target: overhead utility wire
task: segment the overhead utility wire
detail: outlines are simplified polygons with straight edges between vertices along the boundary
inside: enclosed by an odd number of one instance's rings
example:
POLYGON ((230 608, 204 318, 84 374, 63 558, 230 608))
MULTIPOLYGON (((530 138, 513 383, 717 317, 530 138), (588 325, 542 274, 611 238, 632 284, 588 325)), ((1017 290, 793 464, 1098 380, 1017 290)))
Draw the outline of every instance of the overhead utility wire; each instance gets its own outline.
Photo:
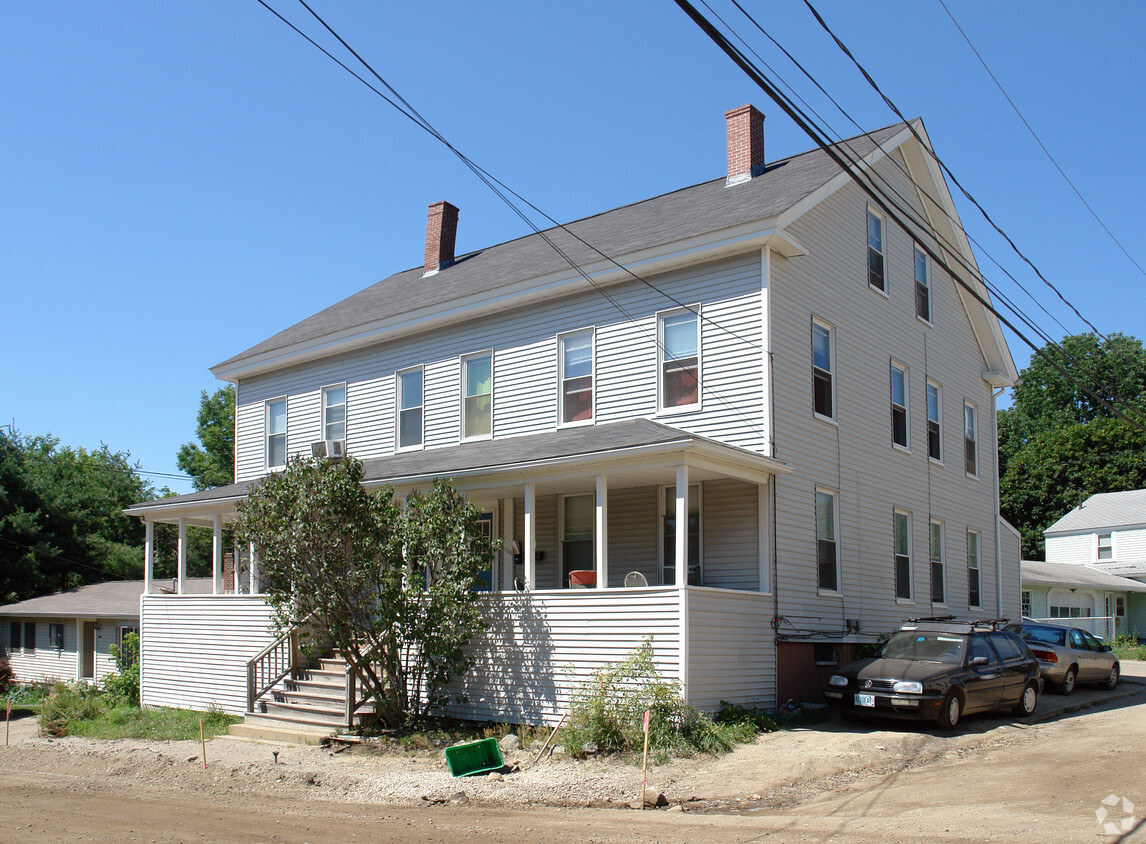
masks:
MULTIPOLYGON (((627 274, 680 307, 696 315, 699 320, 706 322, 757 351, 763 351, 762 347, 703 314, 699 309, 682 302, 615 260, 551 217, 463 154, 446 139, 352 48, 303 0, 298 1, 334 37, 376 78, 404 104, 409 111, 400 106, 306 34, 263 0, 256 0, 266 9, 398 111, 444 145, 456 156, 529 227, 539 236, 576 272, 611 304, 628 321, 639 328, 671 361, 679 360, 659 340, 593 279, 563 250, 507 197, 497 186, 511 194, 560 229, 627 274)), ((708 383, 700 380, 698 386, 735 414, 741 417, 754 432, 765 435, 758 423, 725 398, 708 383)))
POLYGON ((996 86, 1047 157, 1091 215, 1141 274, 1146 275, 1146 271, 1130 253, 1092 207, 1053 156, 989 67, 943 0, 938 1, 996 86))
MULTIPOLYGON (((869 135, 855 118, 833 97, 793 54, 776 39, 736 0, 730 0, 758 31, 762 34, 792 62, 797 68, 861 134, 869 135)), ((775 75, 801 104, 839 138, 841 144, 850 145, 834 127, 821 115, 789 84, 785 82, 777 71, 706 2, 702 0, 703 5, 713 13, 761 63, 775 75)), ((1071 334, 1070 330, 1004 266, 996 259, 986 247, 965 230, 964 235, 1045 314, 1062 329, 1064 334, 1071 334)), ((872 137, 873 141, 894 165, 901 172, 912 182, 922 195, 933 203, 953 225, 961 229, 961 225, 944 206, 922 186, 918 184, 900 161, 872 137)), ((998 286, 991 286, 992 292, 1016 314, 1020 313, 1018 306, 998 286)), ((902 197, 893 184, 876 171, 875 175, 890 188, 902 197)), ((1032 324, 1032 329, 1049 342, 1053 342, 1048 334, 1032 324)))
MULTIPOLYGON (((1058 297, 1065 304, 1093 331, 1105 340, 1105 335, 1087 319, 1080 312, 1062 293, 1057 287, 1046 278, 1032 260, 1023 253, 1014 242, 993 219, 973 195, 964 187, 947 166, 927 144, 922 144, 922 140, 912 128, 917 138, 935 161, 969 201, 977 208, 984 218, 1007 243, 1012 249, 1058 297)), ((870 85, 897 116, 906 121, 904 115, 883 91, 867 71, 858 61, 847 46, 839 39, 809 0, 803 1, 820 25, 833 40, 839 48, 853 63, 870 85)))
MULTIPOLYGON (((834 144, 829 143, 821 134, 767 78, 718 30, 686 0, 675 0, 676 4, 771 98, 809 137, 869 195, 883 211, 905 229, 910 230, 904 220, 892 211, 885 200, 878 195, 878 188, 861 180, 857 163, 846 161, 834 144)), ((1096 400, 1110 412, 1127 423, 1144 430, 1146 426, 1130 419, 1108 401, 1081 383, 1069 372, 1040 348, 1036 346, 971 285, 959 275, 951 271, 945 259, 940 256, 924 241, 919 247, 950 273, 953 279, 1036 353, 1041 356, 1067 379, 1096 400)))

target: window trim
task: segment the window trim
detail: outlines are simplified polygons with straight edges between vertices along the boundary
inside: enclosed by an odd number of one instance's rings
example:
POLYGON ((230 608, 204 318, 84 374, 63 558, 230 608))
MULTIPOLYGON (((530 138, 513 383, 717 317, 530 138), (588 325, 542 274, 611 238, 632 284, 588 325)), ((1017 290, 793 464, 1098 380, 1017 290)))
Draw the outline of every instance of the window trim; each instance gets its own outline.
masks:
POLYGON ((557 358, 557 428, 585 426, 594 424, 596 419, 597 381, 596 365, 597 361, 595 327, 588 327, 558 334, 556 338, 557 358), (564 344, 567 339, 587 334, 589 338, 590 360, 590 416, 586 419, 565 422, 565 407, 566 391, 565 386, 567 379, 565 375, 565 361, 564 344))
POLYGON ((892 447, 906 453, 911 453, 910 396, 910 368, 892 358, 890 365, 889 382, 889 400, 891 412, 892 432, 892 447), (901 407, 904 419, 904 437, 906 441, 903 445, 895 441, 895 415, 897 406, 894 400, 895 388, 895 375, 897 371, 903 374, 903 403, 901 407))
POLYGON ((933 287, 931 283, 932 271, 930 258, 917 242, 914 244, 913 261, 913 275, 915 283, 915 312, 917 319, 928 325, 933 325, 933 306, 932 297, 933 287), (921 287, 926 298, 926 316, 920 313, 920 293, 921 287), (921 282, 919 276, 919 261, 921 257, 923 261, 924 278, 921 282))
POLYGON ((895 508, 893 512, 893 591, 897 604, 914 604, 914 573, 912 524, 913 520, 911 511, 895 508), (906 556, 907 596, 900 596, 898 586, 898 569, 900 556, 906 556), (900 554, 897 544, 896 521, 901 516, 905 521, 906 554, 900 554))
POLYGON ((48 623, 48 648, 60 651, 64 651, 66 642, 66 635, 65 624, 60 622, 48 623))
POLYGON ((867 274, 868 287, 889 298, 888 288, 887 255, 887 232, 886 219, 884 215, 868 204, 865 219, 865 235, 867 274), (878 285, 872 283, 872 256, 873 252, 880 257, 880 279, 882 283, 878 285), (871 233, 870 229, 872 218, 879 222, 879 238, 880 244, 878 250, 871 245, 871 233))
POLYGON ((838 491, 817 485, 815 489, 815 509, 814 513, 815 521, 817 572, 817 591, 819 595, 842 596, 842 574, 840 560, 840 536, 839 503, 838 491), (834 571, 836 585, 834 589, 824 587, 821 582, 820 559, 819 555, 820 547, 821 538, 819 534, 819 508, 821 495, 827 496, 831 499, 832 513, 832 527, 834 537, 831 541, 834 547, 834 571))
POLYGON ((967 534, 968 599, 968 608, 982 608, 982 583, 981 552, 982 544, 980 531, 968 529, 967 534), (971 572, 975 573, 976 586, 975 591, 978 595, 978 601, 972 601, 971 580, 971 572), (974 547, 974 555, 971 554, 974 547))
POLYGON ((425 446, 425 366, 421 364, 395 371, 395 442, 395 452, 409 452, 423 450, 425 446), (417 444, 402 445, 401 438, 402 412, 415 410, 419 411, 420 425, 420 435, 417 444), (402 400, 402 377, 415 372, 419 373, 420 383, 421 402, 418 406, 403 407, 402 400))
POLYGON ((1095 548, 1095 560, 1101 562, 1110 561, 1116 559, 1114 551, 1114 531, 1107 533, 1096 533, 1095 536, 1096 543, 1095 548), (1102 553, 1104 549, 1109 550, 1109 556, 1103 557, 1102 553), (1104 545, 1102 541, 1103 537, 1107 537, 1110 541, 1104 545))
POLYGON ((348 424, 348 395, 347 382, 343 381, 325 385, 321 388, 320 403, 320 431, 322 440, 340 440, 345 444, 347 436, 348 424), (341 406, 343 411, 342 428, 342 437, 328 437, 328 428, 330 424, 326 418, 330 407, 335 407, 339 405, 330 405, 327 400, 328 392, 335 389, 341 389, 343 393, 341 406))
POLYGON ((942 389, 940 384, 929 377, 926 381, 926 407, 928 439, 927 444, 927 452, 929 460, 938 464, 943 465, 942 427, 943 405, 942 389), (936 418, 932 420, 931 411, 931 393, 933 387, 936 398, 936 418), (935 429, 935 434, 938 457, 932 453, 931 442, 932 431, 931 427, 934 423, 935 429))
POLYGON ((264 405, 264 470, 268 472, 285 469, 289 461, 289 399, 285 395, 265 400, 264 405), (271 406, 280 402, 283 404, 283 410, 284 430, 280 433, 272 434, 270 429, 271 423, 271 406), (271 464, 271 437, 283 436, 283 462, 279 464, 271 464))
POLYGON ((493 420, 494 416, 494 353, 492 349, 467 354, 460 357, 460 441, 465 442, 489 440, 493 438, 494 428, 493 420), (467 395, 467 366, 469 362, 483 358, 489 357, 490 375, 489 406, 489 432, 471 435, 467 433, 466 416, 466 400, 470 398, 476 398, 486 394, 467 395))
POLYGON ((945 558, 945 527, 943 521, 936 519, 929 519, 929 558, 931 589, 930 596, 932 605, 943 607, 948 606, 947 573, 945 558), (936 597, 937 592, 936 587, 937 583, 941 587, 942 593, 940 597, 936 597), (937 582, 936 572, 938 566, 939 577, 937 582))
POLYGON ((836 335, 834 326, 813 315, 810 328, 813 399, 812 405, 813 417, 837 425, 838 415, 838 408, 835 373, 837 368, 836 335), (829 388, 829 399, 831 403, 831 415, 826 415, 817 410, 816 397, 817 375, 821 372, 826 372, 829 388), (828 363, 830 368, 826 370, 816 365, 815 343, 817 326, 828 334, 828 363))
POLYGON ((657 332, 656 336, 657 350, 657 415, 673 415, 703 410, 703 371, 704 361, 703 354, 701 305, 697 303, 688 306, 657 312, 657 332), (691 403, 671 406, 665 405, 665 368, 667 363, 672 362, 668 359, 664 336, 664 324, 666 319, 685 313, 690 313, 695 321, 697 354, 696 360, 697 400, 691 403))
POLYGON ((977 405, 965 399, 964 404, 964 472, 967 477, 976 479, 980 478, 979 461, 979 440, 978 436, 979 422, 977 405), (974 471, 968 471, 968 453, 970 449, 974 471), (971 436, 967 436, 969 426, 971 430, 971 436))

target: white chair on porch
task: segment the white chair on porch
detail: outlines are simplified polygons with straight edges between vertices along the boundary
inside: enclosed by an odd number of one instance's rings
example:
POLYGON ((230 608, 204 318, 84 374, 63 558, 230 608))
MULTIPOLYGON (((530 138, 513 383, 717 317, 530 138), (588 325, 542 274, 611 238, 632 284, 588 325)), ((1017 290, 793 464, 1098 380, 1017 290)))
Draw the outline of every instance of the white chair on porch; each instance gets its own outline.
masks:
POLYGON ((646 578, 640 571, 632 571, 626 575, 624 582, 624 588, 642 587, 649 586, 646 578))

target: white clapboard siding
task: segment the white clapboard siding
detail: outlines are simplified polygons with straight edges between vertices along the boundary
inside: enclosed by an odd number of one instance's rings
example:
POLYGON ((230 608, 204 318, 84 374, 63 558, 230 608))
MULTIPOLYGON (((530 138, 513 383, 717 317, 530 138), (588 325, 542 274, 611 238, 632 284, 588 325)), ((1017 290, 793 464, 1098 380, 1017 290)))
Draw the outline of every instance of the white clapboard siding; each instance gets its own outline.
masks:
POLYGON ((553 724, 567 711, 572 694, 600 667, 623 660, 637 649, 646 637, 651 637, 658 670, 669 680, 679 680, 680 655, 680 591, 672 588, 585 590, 493 596, 484 599, 489 628, 469 646, 476 662, 468 673, 449 684, 450 702, 445 708, 446 713, 461 718, 535 724, 553 724))
MULTIPOLYGON (((2 617, 0 621, 0 647, 7 656, 17 682, 60 681, 74 681, 81 678, 80 663, 78 659, 79 632, 75 618, 59 617, 2 617), (64 624, 64 646, 60 650, 50 646, 49 628, 51 624, 64 624), (12 623, 19 623, 22 647, 14 651, 11 647, 10 633, 12 623), (35 624, 34 650, 24 646, 24 630, 27 623, 35 624)), ((100 681, 106 674, 115 672, 116 668, 108 647, 118 643, 118 627, 125 621, 102 618, 88 620, 100 626, 95 632, 94 677, 85 679, 100 681)))
MULTIPOLYGON (((1146 559, 1146 529, 1140 528, 1134 528, 1114 531, 1112 536, 1113 548, 1113 560, 1126 562, 1146 559)), ((1095 538, 1095 554, 1097 554, 1097 542, 1095 538)))
POLYGON ((773 606, 772 597, 758 593, 689 586, 687 593, 688 667, 688 703, 708 711, 718 710, 722 701, 748 706, 773 707, 776 701, 776 658, 775 635, 772 629, 773 606))
MULTIPOLYGON (((1078 564, 1096 563, 1097 553, 1096 531, 1091 533, 1055 536, 1046 537, 1046 558, 1048 562, 1078 564)), ((1123 534, 1119 533, 1119 545, 1120 547, 1123 534)))
POLYGON ((148 595, 143 597, 141 624, 141 696, 143 705, 187 708, 204 711, 213 708, 241 715, 246 709, 246 663, 275 639, 270 628, 271 611, 262 598, 255 596, 166 596, 148 595))
POLYGON ((655 485, 623 489, 608 490, 608 549, 609 587, 624 586, 625 575, 636 570, 644 575, 649 585, 657 585, 661 581, 658 559, 658 532, 660 523, 658 512, 658 489, 655 485))
POLYGON ((759 591, 759 543, 758 486, 734 480, 716 480, 704 482, 702 497, 703 539, 703 586, 759 591))

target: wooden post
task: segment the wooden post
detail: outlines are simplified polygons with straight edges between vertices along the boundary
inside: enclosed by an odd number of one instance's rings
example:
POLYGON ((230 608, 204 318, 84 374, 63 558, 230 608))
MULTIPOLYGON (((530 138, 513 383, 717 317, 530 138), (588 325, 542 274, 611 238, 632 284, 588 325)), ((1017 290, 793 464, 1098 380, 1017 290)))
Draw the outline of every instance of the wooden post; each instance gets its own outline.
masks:
POLYGON ((178 523, 178 542, 177 565, 177 586, 176 593, 182 595, 186 590, 187 546, 187 529, 186 520, 180 516, 178 523))
POLYGON ((533 483, 525 483, 524 488, 524 565, 525 589, 530 590, 536 589, 536 511, 535 488, 533 483))
POLYGON ((152 590, 152 585, 154 574, 154 522, 150 519, 145 519, 144 574, 144 585, 143 594, 150 594, 152 590))
POLYGON ((595 515, 595 565, 597 581, 596 586, 600 589, 607 588, 609 579, 607 547, 607 501, 608 487, 607 478, 604 474, 596 476, 595 515))

